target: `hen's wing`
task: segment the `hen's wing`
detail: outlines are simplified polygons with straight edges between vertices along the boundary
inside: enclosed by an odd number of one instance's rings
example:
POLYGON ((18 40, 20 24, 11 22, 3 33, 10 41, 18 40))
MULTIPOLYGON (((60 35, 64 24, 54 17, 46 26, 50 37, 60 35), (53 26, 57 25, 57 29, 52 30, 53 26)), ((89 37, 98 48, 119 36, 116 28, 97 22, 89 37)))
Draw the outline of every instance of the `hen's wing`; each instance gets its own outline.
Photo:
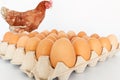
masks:
POLYGON ((3 12, 1 12, 3 16, 6 21, 12 28, 10 29, 15 29, 15 31, 23 30, 22 31, 24 30, 29 32, 33 30, 38 28, 39 24, 41 23, 45 16, 45 10, 43 11, 38 11, 34 9, 35 10, 31 10, 24 12, 20 12, 12 10, 7 9, 7 8, 4 7, 0 10, 3 12), (25 27, 20 27, 22 26, 27 26, 25 27))
POLYGON ((45 12, 41 12, 34 10, 29 10, 31 11, 24 12, 22 15, 22 25, 24 26, 28 26, 24 28, 23 28, 19 28, 23 30, 24 29, 24 30, 29 32, 33 30, 38 28, 39 25, 43 20, 45 16, 45 12))

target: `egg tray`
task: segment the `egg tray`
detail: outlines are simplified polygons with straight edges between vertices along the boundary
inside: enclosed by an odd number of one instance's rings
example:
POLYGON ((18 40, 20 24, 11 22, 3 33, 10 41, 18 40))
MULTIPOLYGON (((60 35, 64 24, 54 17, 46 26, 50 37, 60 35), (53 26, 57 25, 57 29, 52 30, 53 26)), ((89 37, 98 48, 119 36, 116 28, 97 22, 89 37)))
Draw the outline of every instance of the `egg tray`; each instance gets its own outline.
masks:
POLYGON ((6 60, 10 60, 11 64, 17 65, 21 65, 20 68, 20 70, 28 75, 28 77, 33 78, 34 76, 35 80, 52 80, 56 78, 58 78, 58 80, 68 80, 72 72, 75 71, 76 73, 80 73, 84 72, 87 66, 92 66, 90 67, 96 66, 96 64, 100 61, 104 61, 109 57, 111 57, 116 54, 119 50, 120 52, 120 45, 118 49, 117 49, 111 48, 113 49, 109 52, 105 49, 107 48, 103 48, 103 51, 101 56, 98 56, 93 50, 92 52, 90 60, 86 61, 80 56, 77 56, 77 60, 75 66, 71 68, 69 68, 62 62, 58 62, 55 68, 55 69, 51 67, 50 60, 49 61, 49 56, 41 56, 38 61, 36 60, 35 56, 35 52, 33 51, 29 51, 25 54, 24 48, 16 48, 15 45, 8 45, 8 43, 6 42, 1 42, 0 45, 0 55, 2 59, 6 60))

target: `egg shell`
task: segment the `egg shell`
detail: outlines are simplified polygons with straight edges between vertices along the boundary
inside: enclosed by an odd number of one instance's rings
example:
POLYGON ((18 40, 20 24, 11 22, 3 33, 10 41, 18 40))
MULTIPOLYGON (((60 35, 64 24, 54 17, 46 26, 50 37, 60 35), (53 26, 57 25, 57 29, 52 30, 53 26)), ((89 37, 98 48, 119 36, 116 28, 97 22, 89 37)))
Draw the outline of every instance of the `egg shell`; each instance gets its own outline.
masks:
POLYGON ((51 33, 52 37, 53 36, 57 39, 58 39, 58 35, 54 33, 51 33))
POLYGON ((50 55, 50 61, 53 68, 55 68, 58 62, 63 62, 66 66, 70 68, 74 66, 76 62, 76 55, 73 47, 69 39, 65 38, 61 38, 59 39, 53 44, 50 55))
POLYGON ((51 33, 48 35, 51 35, 57 38, 58 38, 58 35, 55 33, 51 33))
POLYGON ((35 31, 34 32, 30 32, 28 35, 30 38, 35 36, 35 35, 39 33, 40 32, 35 31))
POLYGON ((72 43, 76 40, 80 38, 78 37, 74 37, 71 39, 71 43, 72 43))
POLYGON ((13 34, 12 32, 6 32, 3 37, 3 41, 2 39, 3 42, 8 42, 13 34))
POLYGON ((43 39, 46 37, 44 34, 38 33, 40 34, 36 34, 35 37, 37 37, 42 40, 43 39))
POLYGON ((24 32, 20 33, 16 33, 19 34, 20 38, 22 36, 28 36, 28 33, 24 32))
POLYGON ((56 29, 52 29, 50 33, 53 33, 58 34, 58 31, 56 29))
POLYGON ((58 38, 68 38, 67 34, 63 31, 59 31, 61 32, 58 32, 58 38))
POLYGON ((25 47, 26 52, 29 51, 35 51, 37 46, 40 41, 40 39, 36 37, 33 37, 28 39, 26 44, 25 47))
POLYGON ((97 39, 101 37, 97 34, 95 33, 90 36, 92 38, 97 38, 97 39))
POLYGON ((51 48, 54 42, 52 40, 48 39, 45 39, 41 40, 38 44, 38 45, 36 49, 36 56, 38 60, 40 56, 49 56, 50 54, 51 48))
POLYGON ((78 37, 82 37, 88 34, 85 33, 87 32, 81 31, 77 34, 78 37))
POLYGON ((50 39, 55 42, 57 39, 58 38, 55 36, 58 36, 54 34, 56 33, 52 33, 50 34, 46 37, 46 38, 50 39))
POLYGON ((74 31, 68 31, 67 33, 68 37, 70 40, 77 35, 76 34, 74 31))
POLYGON ((76 55, 79 56, 83 57, 86 61, 90 60, 91 55, 90 46, 88 43, 88 41, 83 38, 78 37, 80 38, 76 37, 78 38, 72 42, 72 44, 75 50, 76 55))
POLYGON ((11 37, 9 41, 7 42, 10 44, 16 44, 20 37, 20 35, 16 33, 15 32, 12 36, 11 34, 11 37))
POLYGON ((40 33, 44 35, 47 36, 49 33, 50 32, 46 30, 40 33))
POLYGON ((91 51, 95 51, 98 55, 99 57, 102 53, 102 46, 99 40, 95 38, 89 38, 88 42, 90 46, 91 50, 91 51))
POLYGON ((113 48, 116 49, 118 48, 119 44, 118 40, 116 36, 117 35, 111 34, 106 37, 110 40, 110 41, 112 45, 113 48))
POLYGON ((20 37, 17 43, 17 48, 20 47, 25 48, 25 46, 27 42, 27 41, 29 38, 27 35, 25 36, 20 37))
POLYGON ((90 37, 86 35, 83 35, 85 36, 81 37, 87 40, 89 40, 90 37))
POLYGON ((99 40, 101 42, 102 46, 103 47, 107 49, 109 51, 111 51, 112 46, 109 39, 106 37, 100 37, 99 40))

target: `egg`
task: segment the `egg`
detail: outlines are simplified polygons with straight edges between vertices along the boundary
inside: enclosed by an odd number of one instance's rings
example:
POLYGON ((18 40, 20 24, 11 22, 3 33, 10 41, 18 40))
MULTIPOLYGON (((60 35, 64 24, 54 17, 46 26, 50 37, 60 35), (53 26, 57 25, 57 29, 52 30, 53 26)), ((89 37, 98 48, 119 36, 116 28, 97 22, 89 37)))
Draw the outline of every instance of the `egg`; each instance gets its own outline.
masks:
POLYGON ((59 31, 58 34, 58 38, 68 38, 67 34, 63 31, 59 31))
POLYGON ((77 35, 76 34, 74 31, 68 31, 67 33, 68 37, 70 40, 77 35))
POLYGON ((17 47, 21 47, 25 48, 25 46, 27 42, 27 40, 30 38, 26 35, 21 37, 20 37, 17 43, 17 47))
POLYGON ((50 33, 53 33, 58 34, 58 31, 56 29, 52 29, 50 33))
POLYGON ((110 41, 112 45, 113 50, 114 49, 117 49, 119 45, 119 43, 117 37, 113 34, 108 35, 107 37, 110 41))
POLYGON ((34 31, 32 33, 31 31, 28 35, 29 37, 33 37, 40 32, 34 31))
POLYGON ((6 32, 3 37, 3 41, 2 39, 3 42, 8 42, 10 40, 11 36, 13 33, 14 32, 6 32))
POLYGON ((106 48, 109 52, 110 51, 112 47, 112 46, 109 39, 106 37, 100 37, 99 39, 101 43, 102 47, 106 48))
POLYGON ((70 68, 74 66, 76 62, 76 55, 73 47, 69 39, 67 38, 61 38, 59 39, 53 44, 50 55, 50 61, 53 68, 55 68, 58 62, 62 62, 63 63, 68 67, 70 68))
POLYGON ((95 51, 98 55, 99 57, 102 53, 102 46, 99 40, 95 38, 89 38, 88 42, 90 46, 91 50, 91 51, 95 51))
POLYGON ((28 36, 28 32, 24 32, 20 33, 16 33, 19 34, 20 38, 22 36, 26 36, 24 35, 28 36))
POLYGON ((85 33, 87 32, 81 31, 77 34, 78 37, 82 37, 88 34, 85 33))
POLYGON ((37 46, 40 41, 41 40, 37 37, 33 37, 28 39, 26 44, 25 47, 26 52, 29 51, 35 51, 37 46))
POLYGON ((36 49, 36 54, 37 60, 38 60, 40 56, 49 56, 50 54, 51 48, 54 42, 52 40, 48 39, 45 39, 41 40, 38 44, 38 45, 36 49))
POLYGON ((75 36, 77 37, 74 37, 71 39, 71 43, 75 42, 74 41, 79 39, 79 37, 75 36))
POLYGON ((6 32, 3 37, 3 41, 2 39, 3 42, 7 42, 12 38, 10 37, 14 34, 11 32, 6 32))
POLYGON ((76 55, 79 56, 83 57, 83 59, 87 61, 90 60, 91 54, 90 47, 87 40, 83 39, 85 38, 75 37, 78 38, 73 40, 75 41, 72 41, 72 44, 75 50, 76 55))
POLYGON ((49 35, 51 35, 58 39, 58 35, 56 33, 52 33, 49 35))
POLYGON ((10 44, 16 44, 20 37, 20 35, 16 33, 12 33, 14 34, 11 36, 9 41, 7 42, 10 44))
POLYGON ((38 33, 40 34, 36 34, 35 37, 37 37, 42 40, 43 39, 46 37, 44 34, 38 33))
POLYGON ((49 31, 47 30, 44 30, 44 31, 40 33, 46 36, 49 34, 49 31))
POLYGON ((95 33, 90 36, 92 38, 97 38, 97 39, 101 37, 97 34, 95 33))
POLYGON ((89 40, 90 37, 86 35, 83 35, 85 36, 81 37, 87 40, 89 40))
POLYGON ((49 34, 46 38, 51 40, 55 42, 57 39, 57 35, 54 33, 50 33, 52 34, 49 34))

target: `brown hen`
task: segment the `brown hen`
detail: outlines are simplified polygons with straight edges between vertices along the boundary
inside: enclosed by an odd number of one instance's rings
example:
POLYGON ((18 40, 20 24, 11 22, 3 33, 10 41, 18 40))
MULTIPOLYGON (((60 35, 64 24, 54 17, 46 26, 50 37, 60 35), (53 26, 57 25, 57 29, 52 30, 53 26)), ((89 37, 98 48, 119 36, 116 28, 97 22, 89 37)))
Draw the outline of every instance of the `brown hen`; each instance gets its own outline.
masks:
POLYGON ((3 16, 3 17, 10 26, 11 27, 9 27, 11 31, 18 32, 20 32, 25 31, 30 32, 38 28, 38 27, 43 20, 45 16, 46 9, 49 9, 52 5, 52 1, 50 0, 51 1, 47 1, 43 0, 45 1, 41 1, 37 6, 35 9, 26 11, 27 12, 20 12, 12 10, 7 9, 9 8, 2 7, 1 9, 1 13, 3 16))

